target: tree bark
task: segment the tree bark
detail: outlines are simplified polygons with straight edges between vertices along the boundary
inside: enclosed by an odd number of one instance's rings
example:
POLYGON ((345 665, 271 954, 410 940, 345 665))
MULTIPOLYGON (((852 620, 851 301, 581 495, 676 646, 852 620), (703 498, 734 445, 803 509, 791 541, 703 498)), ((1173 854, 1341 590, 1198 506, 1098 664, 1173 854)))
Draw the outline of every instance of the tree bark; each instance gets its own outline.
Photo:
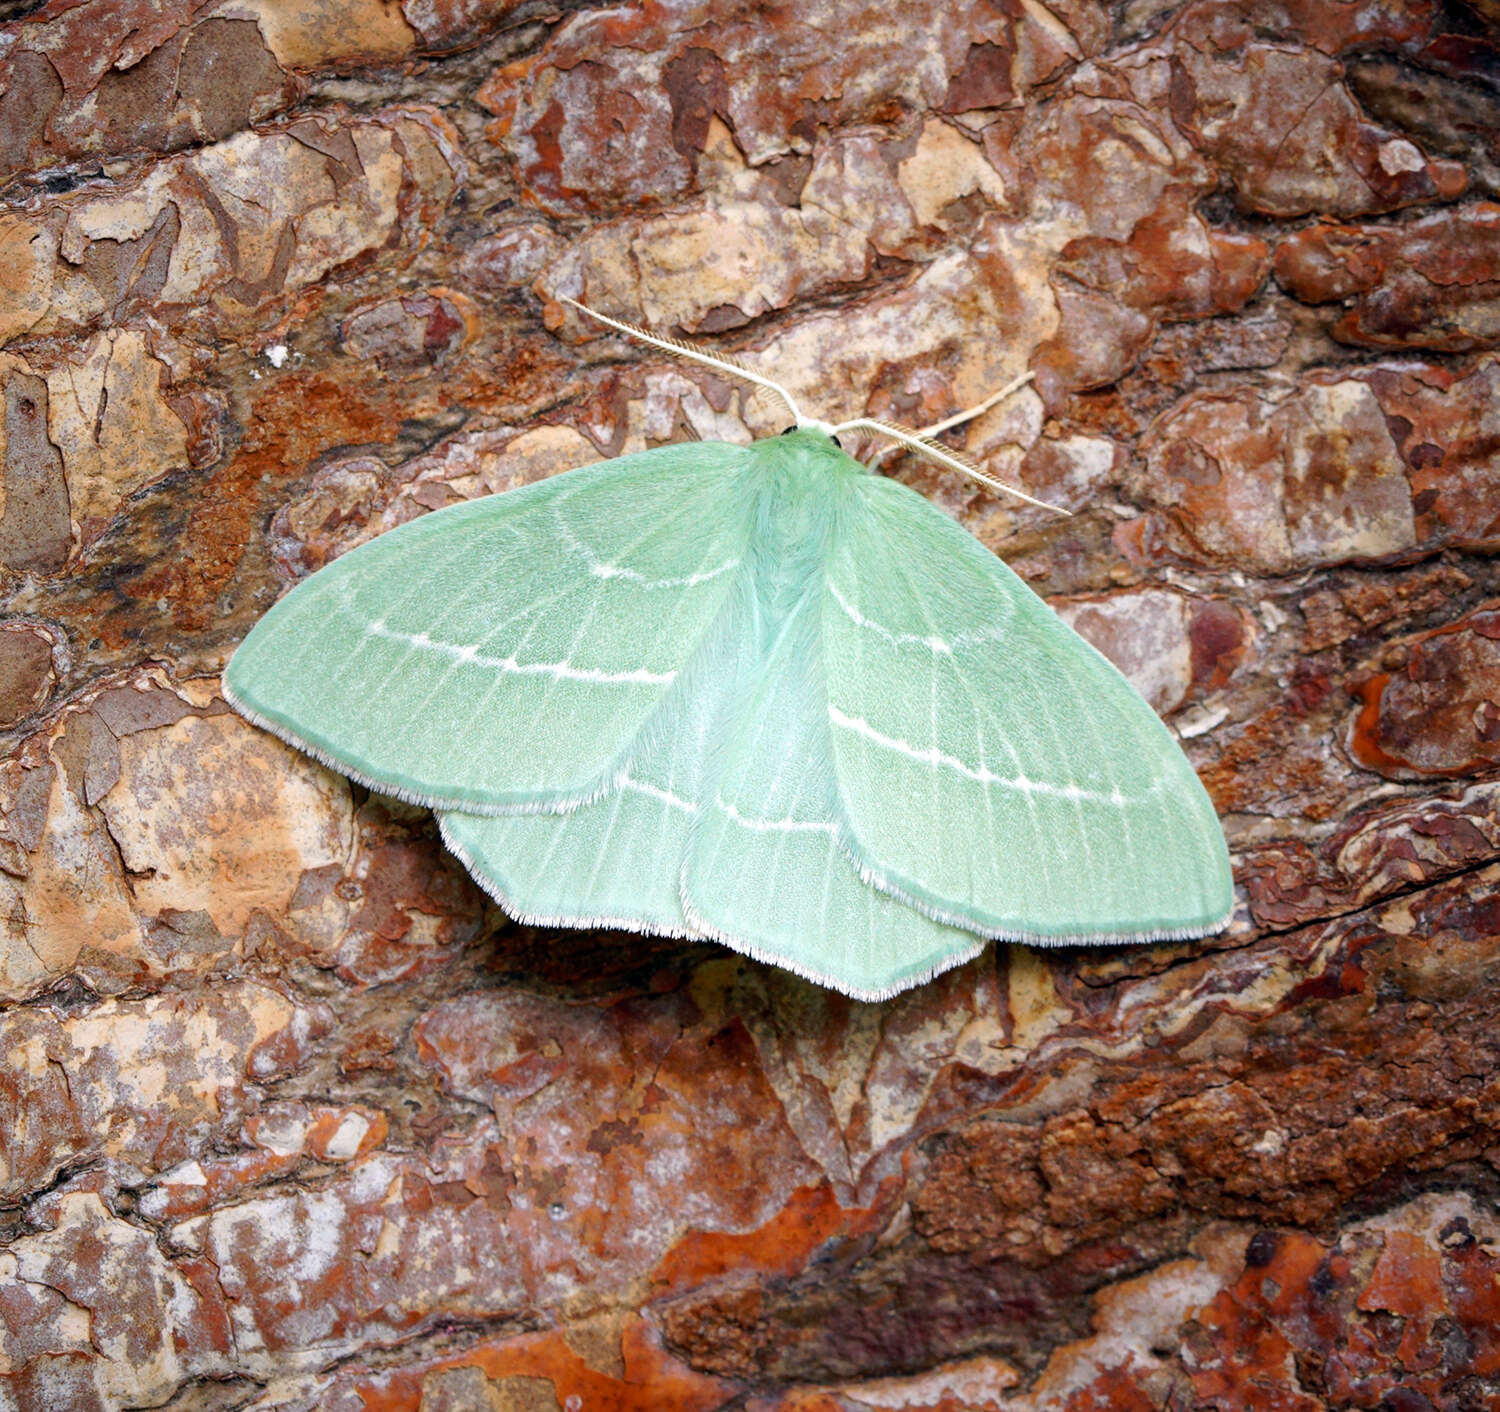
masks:
POLYGON ((0 535, 0 1204, 0 1408, 654 1409, 1475 1409, 1500 1404, 1500 571, 1500 111, 1491 3, 970 0, 930 7, 851 0, 553 7, 499 0, 328 0, 304 7, 60 0, 8 6, 0 74, 0 382, 4 382, 0 535), (712 945, 511 924, 442 849, 430 814, 357 788, 231 713, 217 678, 236 642, 290 584, 361 541, 435 508, 652 444, 775 433, 785 416, 738 385, 583 328, 559 296, 741 356, 825 417, 934 422, 1029 369, 1034 385, 953 437, 991 473, 1076 512, 1064 523, 908 457, 884 463, 988 543, 1127 674, 1177 731, 1225 821, 1240 897, 1231 929, 1203 942, 1042 952, 1007 945, 890 1002, 863 1005, 712 945))

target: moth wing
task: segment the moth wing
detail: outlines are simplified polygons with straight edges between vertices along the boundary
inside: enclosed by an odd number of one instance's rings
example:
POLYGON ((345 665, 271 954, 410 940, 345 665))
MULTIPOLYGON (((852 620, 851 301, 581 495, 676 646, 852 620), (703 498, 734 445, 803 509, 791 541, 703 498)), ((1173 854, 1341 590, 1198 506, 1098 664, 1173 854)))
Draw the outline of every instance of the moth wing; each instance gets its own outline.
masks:
POLYGON ((246 714, 285 739, 377 789, 422 803, 483 813, 542 806, 599 790, 720 610, 744 546, 746 529, 734 511, 733 480, 746 466, 747 448, 711 442, 663 447, 569 472, 539 483, 434 512, 356 548, 296 587, 264 616, 237 650, 225 674, 226 695, 246 714))
POLYGON ((568 812, 480 816, 456 812, 441 813, 438 820, 444 841, 484 889, 514 918, 534 925, 615 928, 671 936, 700 936, 683 914, 677 881, 687 842, 688 816, 670 801, 631 787, 623 787, 568 812))
POLYGON ((887 996, 975 955, 985 943, 868 886, 838 841, 825 698, 815 656, 816 602, 785 627, 768 657, 761 651, 749 591, 726 614, 723 634, 691 663, 642 732, 643 745, 608 794, 564 812, 480 817, 458 812, 441 815, 444 838, 486 889, 513 915, 536 924, 615 927, 713 939, 863 999, 887 996))
POLYGON ((833 765, 848 845, 870 878, 925 910, 992 936, 1046 942, 1140 940, 1208 934, 1224 925, 1233 902, 1229 860, 1218 818, 1191 765, 1161 721, 1110 663, 1063 624, 1004 564, 949 518, 898 482, 870 476, 858 485, 863 512, 849 515, 830 558, 821 618, 833 765))
POLYGON ((820 647, 817 595, 781 629, 767 657, 748 656, 714 739, 705 775, 713 786, 700 794, 681 882, 685 915, 698 932, 862 1000, 887 997, 975 956, 984 946, 982 938, 935 920, 866 882, 841 840, 820 647))
POLYGON ((727 708, 734 686, 732 633, 716 631, 700 648, 646 724, 627 767, 613 778, 608 793, 568 810, 481 817, 456 811, 439 816, 445 841, 489 893, 517 919, 539 925, 598 926, 685 936, 703 935, 684 915, 679 888, 683 864, 706 787, 704 777, 714 730, 727 708))

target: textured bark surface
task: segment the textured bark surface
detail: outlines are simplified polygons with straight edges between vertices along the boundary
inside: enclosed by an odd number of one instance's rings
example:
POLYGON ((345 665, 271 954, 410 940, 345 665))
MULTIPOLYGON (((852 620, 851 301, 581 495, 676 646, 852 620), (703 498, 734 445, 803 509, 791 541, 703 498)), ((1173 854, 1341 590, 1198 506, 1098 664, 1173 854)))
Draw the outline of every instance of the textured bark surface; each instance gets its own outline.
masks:
POLYGON ((1500 115, 1492 5, 1319 0, 965 0, 941 5, 644 0, 607 9, 496 0, 60 0, 8 6, 0 57, 0 592, 0 1408, 685 1409, 785 1412, 1266 1408, 1481 1409, 1500 1401, 1500 403, 1500 115), (1030 368, 1036 383, 959 437, 990 471, 1078 511, 1063 523, 911 460, 886 463, 988 542, 1126 671, 1178 731, 1226 820, 1242 904, 1226 935, 1200 944, 1037 953, 1007 946, 890 1003, 863 1006, 712 946, 511 926, 443 852, 428 814, 365 794, 228 713, 216 677, 236 641, 289 584, 353 545, 430 509, 661 441, 777 431, 773 404, 564 321, 557 294, 729 349, 785 381, 822 416, 934 421, 1030 368))

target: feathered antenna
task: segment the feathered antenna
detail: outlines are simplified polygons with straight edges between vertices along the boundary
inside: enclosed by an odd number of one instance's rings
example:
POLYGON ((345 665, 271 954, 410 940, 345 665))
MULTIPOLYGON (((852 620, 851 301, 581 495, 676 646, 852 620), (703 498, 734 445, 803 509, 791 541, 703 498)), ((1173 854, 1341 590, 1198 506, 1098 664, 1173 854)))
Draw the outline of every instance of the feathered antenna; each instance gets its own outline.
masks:
POLYGON ((780 385, 726 356, 715 354, 687 342, 653 334, 633 324, 604 315, 565 295, 557 295, 558 300, 627 336, 671 354, 719 370, 775 392, 784 400, 798 426, 810 425, 787 390, 780 385))
MULTIPOLYGON (((804 415, 789 392, 780 384, 748 368, 733 358, 713 353, 685 341, 659 336, 631 323, 604 315, 568 296, 557 295, 558 301, 629 337, 677 357, 706 366, 775 392, 786 404, 799 428, 817 429, 832 437, 846 431, 867 430, 882 435, 962 474, 995 491, 1014 496, 1024 502, 1069 517, 1071 512, 1029 495, 988 475, 962 454, 931 440, 932 436, 979 415, 1011 395, 1033 377, 1030 372, 1020 376, 981 403, 918 432, 870 418, 860 418, 834 425, 804 415)), ((872 466, 885 452, 881 449, 871 461, 872 466)))
MULTIPOLYGON (((966 456, 933 440, 940 433, 977 417, 1003 401, 1034 379, 1034 374, 1028 370, 976 405, 914 432, 904 428, 872 419, 862 418, 838 425, 834 431, 865 429, 890 437, 897 442, 955 469, 990 488, 1013 496, 1025 502, 1070 518, 1070 511, 1033 497, 984 473, 966 456)), ((873 469, 891 448, 878 448, 867 464, 873 469)))
MULTIPOLYGON (((1008 398, 1022 387, 1034 379, 1034 373, 1028 370, 976 405, 962 410, 938 422, 916 430, 915 435, 924 440, 932 440, 942 432, 976 418, 1008 398)), ((885 447, 877 450, 868 463, 873 468, 891 448, 885 447)))

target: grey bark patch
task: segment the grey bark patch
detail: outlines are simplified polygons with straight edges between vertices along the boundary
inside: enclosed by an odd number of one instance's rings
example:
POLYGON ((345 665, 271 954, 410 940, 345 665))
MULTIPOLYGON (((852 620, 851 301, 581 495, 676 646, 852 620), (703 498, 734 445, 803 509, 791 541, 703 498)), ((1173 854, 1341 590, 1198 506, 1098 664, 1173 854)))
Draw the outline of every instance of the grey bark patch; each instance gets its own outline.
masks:
POLYGON ((154 299, 165 284, 171 258, 180 233, 181 219, 176 205, 167 205, 142 236, 130 240, 98 239, 90 242, 81 262, 81 267, 104 299, 112 303, 115 318, 124 317, 127 301, 145 302, 154 299))
POLYGON ((172 692, 159 690, 142 692, 126 686, 104 691, 94 704, 94 710, 118 737, 138 731, 172 724, 191 712, 191 708, 172 692))
POLYGON ((46 821, 48 802, 56 772, 52 764, 43 764, 21 770, 8 815, 8 821, 17 840, 27 852, 34 851, 39 844, 46 821))
POLYGON ((12 58, 6 78, 5 101, 0 104, 0 177, 8 177, 29 168, 48 156, 45 132, 48 121, 62 100, 64 90, 55 68, 44 55, 22 50, 12 58))
POLYGON ((267 107, 273 107, 289 81, 266 46, 254 21, 214 18, 194 27, 183 50, 177 89, 184 103, 196 109, 199 127, 205 141, 218 141, 249 126, 267 107))
POLYGON ((110 70, 100 77, 92 105, 89 138, 82 141, 82 113, 73 109, 70 135, 82 150, 128 151, 135 148, 170 150, 173 145, 173 118, 177 76, 177 47, 169 43, 157 46, 128 68, 110 70))
POLYGON ((53 644, 44 634, 24 626, 0 629, 0 726, 10 726, 32 713, 44 703, 55 681, 53 661, 53 644))
POLYGON ((71 542, 69 502, 61 453, 47 436, 48 393, 44 380, 33 375, 18 373, 9 377, 4 394, 6 448, 4 513, 0 518, 0 563, 14 570, 52 574, 65 565, 71 542))

